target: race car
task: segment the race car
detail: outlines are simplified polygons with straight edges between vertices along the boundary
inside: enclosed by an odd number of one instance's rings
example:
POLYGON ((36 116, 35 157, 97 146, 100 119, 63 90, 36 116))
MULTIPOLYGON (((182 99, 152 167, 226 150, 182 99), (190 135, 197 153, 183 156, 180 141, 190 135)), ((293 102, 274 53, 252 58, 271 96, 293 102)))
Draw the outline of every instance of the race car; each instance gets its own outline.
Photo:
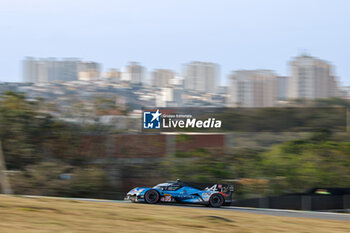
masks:
POLYGON ((198 188, 179 180, 176 181, 170 181, 166 183, 162 183, 157 185, 152 188, 146 187, 137 187, 128 192, 125 199, 129 200, 133 202, 144 202, 150 204, 155 204, 159 202, 176 203, 201 204, 213 207, 219 207, 223 205, 230 205, 232 201, 232 193, 234 190, 234 185, 216 184, 210 187, 203 189, 198 188))

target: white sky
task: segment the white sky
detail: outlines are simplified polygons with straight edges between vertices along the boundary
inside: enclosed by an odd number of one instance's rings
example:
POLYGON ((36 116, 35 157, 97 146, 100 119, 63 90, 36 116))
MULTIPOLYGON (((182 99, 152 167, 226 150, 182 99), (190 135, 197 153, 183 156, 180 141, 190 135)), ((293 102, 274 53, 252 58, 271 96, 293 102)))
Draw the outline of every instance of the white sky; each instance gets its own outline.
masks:
POLYGON ((0 0, 0 81, 22 81, 21 61, 25 56, 44 57, 73 57, 100 62, 105 70, 113 67, 120 68, 130 61, 138 61, 150 71, 157 68, 169 68, 180 72, 183 64, 193 60, 214 62, 220 64, 222 84, 230 71, 238 69, 257 69, 261 68, 274 70, 280 75, 288 75, 287 63, 290 58, 305 50, 311 55, 330 61, 336 68, 335 72, 343 84, 350 85, 350 71, 349 67, 350 55, 350 1, 343 0, 183 0, 10 0, 0 0))

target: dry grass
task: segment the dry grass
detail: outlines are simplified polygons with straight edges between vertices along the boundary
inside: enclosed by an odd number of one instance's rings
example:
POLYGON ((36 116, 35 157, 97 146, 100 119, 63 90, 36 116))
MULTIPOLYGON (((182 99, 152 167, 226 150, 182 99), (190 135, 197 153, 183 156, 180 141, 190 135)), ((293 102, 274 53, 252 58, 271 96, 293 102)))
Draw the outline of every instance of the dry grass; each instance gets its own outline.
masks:
POLYGON ((326 232, 350 232, 350 224, 345 221, 329 221, 325 220, 267 216, 215 210, 183 208, 179 207, 170 207, 157 205, 114 203, 90 202, 70 200, 66 199, 18 197, 0 195, 0 233, 13 233, 24 232, 28 233, 61 232, 69 233, 74 232, 102 233, 109 232, 157 232, 161 231, 170 232, 270 232, 326 232))

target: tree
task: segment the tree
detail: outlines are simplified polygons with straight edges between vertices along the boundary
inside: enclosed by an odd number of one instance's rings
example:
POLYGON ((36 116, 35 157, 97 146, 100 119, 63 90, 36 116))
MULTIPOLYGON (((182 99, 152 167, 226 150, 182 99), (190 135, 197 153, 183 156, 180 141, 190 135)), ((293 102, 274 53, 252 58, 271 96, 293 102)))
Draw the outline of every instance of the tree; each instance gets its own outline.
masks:
POLYGON ((3 155, 1 139, 0 141, 0 188, 2 189, 2 193, 9 194, 13 193, 12 192, 11 186, 6 173, 6 167, 5 160, 3 155))
POLYGON ((45 136, 45 132, 43 129, 50 123, 50 116, 37 110, 40 103, 26 100, 24 95, 12 92, 8 92, 0 96, 0 139, 3 143, 3 148, 8 169, 20 169, 29 164, 31 164, 39 161, 43 156, 40 146, 40 142, 45 136))

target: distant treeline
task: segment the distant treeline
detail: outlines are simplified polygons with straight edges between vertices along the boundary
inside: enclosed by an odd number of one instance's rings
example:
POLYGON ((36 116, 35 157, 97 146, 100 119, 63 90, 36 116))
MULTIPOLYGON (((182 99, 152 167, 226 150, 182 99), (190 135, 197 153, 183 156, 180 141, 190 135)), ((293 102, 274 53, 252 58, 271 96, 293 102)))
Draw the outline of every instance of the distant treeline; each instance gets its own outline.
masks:
MULTIPOLYGON (((179 178, 187 181, 199 183, 215 183, 222 180, 234 180, 237 185, 237 197, 259 196, 291 192, 298 192, 310 188, 323 186, 332 187, 350 187, 350 137, 348 132, 335 132, 328 124, 337 120, 341 121, 344 116, 325 111, 321 121, 308 112, 304 113, 311 125, 314 121, 321 126, 317 132, 310 133, 305 137, 296 139, 266 147, 234 147, 227 149, 206 149, 200 148, 190 151, 174 151, 173 155, 158 161, 142 162, 134 166, 118 165, 118 172, 108 159, 96 160, 96 154, 103 158, 106 151, 100 150, 98 142, 82 151, 82 135, 91 134, 105 135, 115 133, 111 129, 99 124, 78 125, 61 121, 51 116, 45 108, 45 99, 29 100, 23 94, 8 92, 0 95, 0 139, 3 145, 3 152, 10 176, 11 186, 16 193, 71 196, 116 197, 111 194, 127 189, 119 184, 117 179, 125 179, 135 183, 148 180, 147 185, 160 180, 175 179, 179 178)), ((305 103, 308 107, 325 107, 333 109, 342 109, 350 107, 350 101, 339 99, 317 100, 310 106, 310 102, 305 103)), ((275 122, 268 117, 275 111, 270 109, 262 110, 256 115, 252 115, 249 121, 254 121, 258 124, 266 123, 276 127, 284 122, 275 122)), ((234 123, 237 119, 223 113, 222 117, 226 117, 234 123)), ((290 113, 288 109, 283 109, 281 115, 290 113)), ((295 119, 300 120, 301 115, 296 115, 295 119)), ((257 140, 252 136, 251 141, 257 140)))

